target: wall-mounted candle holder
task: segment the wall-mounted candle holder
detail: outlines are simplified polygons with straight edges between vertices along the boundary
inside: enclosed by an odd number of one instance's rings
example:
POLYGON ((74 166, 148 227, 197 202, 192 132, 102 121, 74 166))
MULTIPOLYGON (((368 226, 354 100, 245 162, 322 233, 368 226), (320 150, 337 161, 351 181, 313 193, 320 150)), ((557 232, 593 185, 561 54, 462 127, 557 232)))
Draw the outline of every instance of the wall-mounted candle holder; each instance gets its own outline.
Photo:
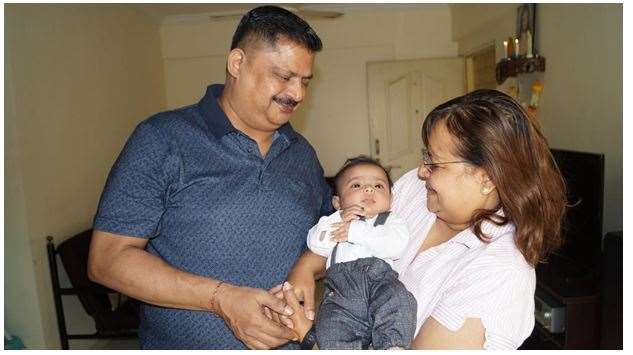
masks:
POLYGON ((532 58, 520 57, 505 58, 498 62, 496 66, 496 79, 498 84, 502 84, 508 77, 515 77, 519 74, 524 73, 529 73, 537 71, 540 72, 545 72, 545 58, 535 54, 532 58))

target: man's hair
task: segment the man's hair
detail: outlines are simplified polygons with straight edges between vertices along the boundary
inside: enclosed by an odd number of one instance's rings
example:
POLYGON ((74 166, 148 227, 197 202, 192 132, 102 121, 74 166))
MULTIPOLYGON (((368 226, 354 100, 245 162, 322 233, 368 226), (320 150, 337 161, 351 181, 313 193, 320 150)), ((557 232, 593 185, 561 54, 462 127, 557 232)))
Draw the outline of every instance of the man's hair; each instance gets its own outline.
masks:
POLYGON ((302 19, 288 10, 275 6, 261 6, 251 10, 243 16, 235 31, 231 45, 231 50, 239 47, 242 49, 249 43, 256 41, 263 41, 272 46, 274 46, 280 37, 284 37, 294 42, 303 46, 312 52, 319 52, 322 48, 322 42, 314 30, 302 19))
POLYGON ((355 157, 347 159, 341 168, 334 177, 334 194, 337 195, 339 194, 339 185, 345 173, 352 168, 356 166, 363 165, 370 165, 378 167, 384 171, 390 188, 393 186, 393 183, 390 176, 388 171, 376 160, 368 156, 364 155, 360 155, 355 157))

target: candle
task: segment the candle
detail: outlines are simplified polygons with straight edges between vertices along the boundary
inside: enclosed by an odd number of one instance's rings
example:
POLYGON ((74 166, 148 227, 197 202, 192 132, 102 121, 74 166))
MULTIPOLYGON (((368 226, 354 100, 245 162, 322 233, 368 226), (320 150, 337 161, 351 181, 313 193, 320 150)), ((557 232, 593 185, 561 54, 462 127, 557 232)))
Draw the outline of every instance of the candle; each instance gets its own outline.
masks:
POLYGON ((519 39, 517 38, 514 39, 515 46, 514 50, 516 58, 517 57, 519 57, 519 39))
POLYGON ((504 56, 505 58, 509 57, 508 48, 508 41, 503 41, 504 49, 504 56))

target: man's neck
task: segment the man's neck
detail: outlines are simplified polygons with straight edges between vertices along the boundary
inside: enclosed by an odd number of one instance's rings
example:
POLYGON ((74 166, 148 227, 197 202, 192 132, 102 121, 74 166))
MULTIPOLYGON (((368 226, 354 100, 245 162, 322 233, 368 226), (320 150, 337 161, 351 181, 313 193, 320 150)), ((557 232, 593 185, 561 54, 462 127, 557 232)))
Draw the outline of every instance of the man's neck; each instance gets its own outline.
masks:
POLYGON ((262 157, 265 157, 272 144, 273 138, 275 132, 267 132, 255 130, 250 127, 241 120, 233 108, 229 99, 229 96, 224 91, 218 99, 218 104, 234 127, 255 141, 257 144, 262 157))

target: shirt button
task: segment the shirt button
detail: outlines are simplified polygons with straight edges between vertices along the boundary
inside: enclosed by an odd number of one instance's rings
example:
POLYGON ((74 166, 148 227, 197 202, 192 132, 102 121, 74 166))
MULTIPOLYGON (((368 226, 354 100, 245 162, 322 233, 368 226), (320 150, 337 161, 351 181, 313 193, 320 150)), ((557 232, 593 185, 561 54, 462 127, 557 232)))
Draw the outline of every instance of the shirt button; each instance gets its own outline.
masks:
POLYGON ((331 290, 328 294, 328 297, 333 297, 334 296, 334 292, 332 291, 331 290))

